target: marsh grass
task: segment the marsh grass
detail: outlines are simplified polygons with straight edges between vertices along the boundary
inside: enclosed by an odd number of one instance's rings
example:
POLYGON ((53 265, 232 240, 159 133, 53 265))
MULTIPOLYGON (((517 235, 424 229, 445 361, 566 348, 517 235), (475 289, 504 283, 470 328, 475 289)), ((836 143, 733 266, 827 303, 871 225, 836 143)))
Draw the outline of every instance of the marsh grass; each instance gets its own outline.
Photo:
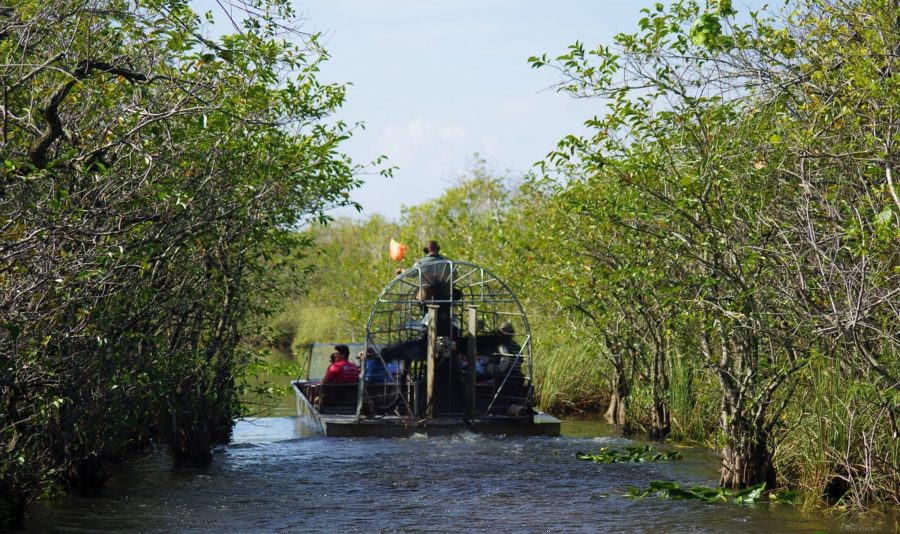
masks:
POLYGON ((598 411, 605 408, 604 404, 608 396, 608 388, 604 385, 602 355, 597 345, 586 340, 580 340, 565 336, 544 337, 537 340, 534 349, 534 379, 537 398, 541 409, 557 412, 571 412, 598 411))
POLYGON ((677 353, 673 358, 670 380, 670 389, 669 393, 672 428, 671 438, 675 440, 696 443, 705 443, 709 441, 709 436, 717 429, 717 419, 718 394, 715 378, 706 371, 691 364, 691 359, 677 353))
POLYGON ((284 407, 286 398, 292 398, 290 381, 303 373, 303 360, 296 355, 305 355, 307 346, 314 342, 352 342, 358 334, 349 331, 345 317, 346 311, 336 306, 322 306, 299 300, 294 300, 286 303, 282 311, 268 320, 266 339, 258 341, 257 355, 252 365, 248 366, 244 375, 240 377, 243 416, 254 416, 269 415, 284 407))
POLYGON ((835 505, 836 510, 861 512, 879 507, 900 505, 900 441, 891 435, 890 410, 897 410, 897 396, 893 390, 882 390, 868 381, 846 377, 838 361, 814 356, 794 407, 786 416, 787 432, 775 456, 779 471, 784 479, 797 485, 802 494, 801 505, 807 508, 820 505, 823 501, 835 505))
MULTIPOLYGON (((291 351, 267 348, 257 350, 252 362, 237 379, 242 408, 241 417, 262 417, 271 415, 287 404, 285 399, 292 399, 290 381, 303 373, 303 362, 291 351)), ((287 413, 293 413, 292 409, 287 413)), ((287 405, 292 406, 288 401, 287 405)))
POLYGON ((345 318, 345 311, 336 306, 323 306, 297 301, 292 301, 286 305, 283 311, 275 316, 270 322, 270 326, 274 330, 278 346, 284 350, 297 351, 298 347, 302 347, 318 341, 352 341, 361 334, 353 331, 348 327, 345 318))

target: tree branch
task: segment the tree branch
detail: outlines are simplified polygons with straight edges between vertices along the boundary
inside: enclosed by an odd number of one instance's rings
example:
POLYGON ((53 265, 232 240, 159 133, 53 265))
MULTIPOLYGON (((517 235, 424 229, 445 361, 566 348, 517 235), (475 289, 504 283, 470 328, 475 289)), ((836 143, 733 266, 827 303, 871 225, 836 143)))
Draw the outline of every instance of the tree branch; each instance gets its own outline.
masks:
POLYGON ((151 80, 144 74, 124 68, 116 66, 104 61, 84 60, 77 64, 72 74, 73 78, 67 82, 52 96, 43 112, 44 117, 47 123, 47 128, 37 141, 29 154, 29 158, 34 166, 38 168, 45 168, 48 162, 47 154, 50 148, 64 134, 62 122, 59 115, 59 106, 77 83, 86 78, 95 70, 106 73, 118 75, 133 83, 147 83, 151 80))

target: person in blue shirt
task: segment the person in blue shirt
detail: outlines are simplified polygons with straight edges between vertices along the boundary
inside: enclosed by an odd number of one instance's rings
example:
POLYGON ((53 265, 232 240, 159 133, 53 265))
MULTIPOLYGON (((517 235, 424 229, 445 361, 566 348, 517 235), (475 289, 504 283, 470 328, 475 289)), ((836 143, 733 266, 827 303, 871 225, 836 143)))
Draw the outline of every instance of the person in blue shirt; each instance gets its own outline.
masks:
POLYGON ((370 347, 366 352, 365 361, 365 365, 364 382, 377 384, 393 382, 393 368, 397 366, 392 362, 386 366, 383 360, 375 353, 374 349, 370 347))

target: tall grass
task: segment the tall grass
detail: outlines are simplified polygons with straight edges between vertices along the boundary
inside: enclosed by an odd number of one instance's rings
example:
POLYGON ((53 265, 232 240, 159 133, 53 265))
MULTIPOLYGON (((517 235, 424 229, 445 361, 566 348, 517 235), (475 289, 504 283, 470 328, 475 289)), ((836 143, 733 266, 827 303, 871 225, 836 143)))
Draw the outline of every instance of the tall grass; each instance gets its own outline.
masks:
MULTIPOLYGON (((608 385, 604 384, 602 346, 590 340, 573 338, 567 335, 543 335, 536 338, 534 349, 534 381, 540 409, 562 412, 596 411, 605 408, 605 403, 608 399, 608 385)), ((551 332, 550 328, 541 332, 551 332)))
MULTIPOLYGON (((349 326, 345 316, 346 311, 337 306, 323 306, 295 301, 287 304, 284 310, 273 318, 270 324, 275 334, 279 348, 292 351, 316 341, 334 342, 343 341, 354 341, 363 335, 360 331, 355 331, 349 326)), ((355 330, 365 329, 363 325, 355 330)))
POLYGON ((689 358, 676 351, 672 356, 670 379, 669 405, 672 427, 671 439, 695 443, 707 443, 710 435, 717 427, 717 410, 719 402, 719 391, 715 377, 708 371, 697 367, 695 359, 689 358))
POLYGON ((300 375, 302 371, 301 355, 305 355, 307 346, 314 342, 351 342, 362 337, 363 333, 350 330, 346 317, 347 311, 337 306, 323 306, 300 300, 293 300, 286 303, 283 310, 268 321, 269 339, 258 348, 255 364, 247 369, 247 375, 242 377, 243 385, 242 401, 246 415, 258 415, 270 413, 290 413, 291 404, 285 404, 285 399, 290 399, 290 380, 300 375))
POLYGON ((786 417, 788 431, 775 456, 776 464, 783 478, 798 485, 807 507, 815 506, 823 500, 838 505, 838 509, 862 512, 880 505, 900 506, 900 442, 895 434, 897 425, 891 418, 891 410, 896 415, 898 408, 897 392, 881 389, 862 377, 847 377, 838 360, 817 356, 812 361, 793 408, 786 417))

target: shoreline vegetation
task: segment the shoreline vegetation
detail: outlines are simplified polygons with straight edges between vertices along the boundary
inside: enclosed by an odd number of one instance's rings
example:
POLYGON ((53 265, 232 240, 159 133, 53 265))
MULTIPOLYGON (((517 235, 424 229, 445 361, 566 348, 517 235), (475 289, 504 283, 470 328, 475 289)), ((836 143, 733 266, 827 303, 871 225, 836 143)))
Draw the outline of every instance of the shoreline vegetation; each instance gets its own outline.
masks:
POLYGON ((30 503, 41 496, 68 491, 90 494, 100 489, 122 459, 152 445, 164 445, 178 463, 209 463, 212 447, 229 439, 234 419, 245 412, 239 400, 267 336, 263 321, 288 285, 274 285, 268 274, 276 270, 294 285, 303 284, 303 273, 291 273, 291 263, 308 251, 312 241, 291 230, 321 218, 332 207, 350 205, 347 193, 358 185, 360 168, 337 150, 353 129, 328 117, 343 103, 344 87, 317 81, 318 65, 327 57, 314 35, 301 32, 290 3, 278 0, 234 4, 243 15, 231 35, 206 38, 213 14, 195 14, 184 0, 127 1, 23 0, 0 7, 0 51, 3 86, 2 163, 0 170, 0 359, 0 528, 19 522, 30 503))
MULTIPOLYGON (((312 341, 361 339, 371 304, 400 263, 386 259, 389 238, 417 247, 433 237, 449 256, 481 264, 509 282, 528 312, 534 336, 535 384, 541 407, 559 413, 599 410, 628 435, 709 446, 722 457, 721 488, 693 492, 699 497, 758 496, 763 488, 788 488, 800 506, 868 514, 900 506, 900 216, 896 170, 900 163, 900 22, 897 0, 795 0, 774 11, 738 12, 729 0, 677 1, 645 9, 635 29, 593 49, 576 42, 561 54, 530 57, 532 67, 558 70, 562 95, 597 100, 598 116, 586 120, 587 134, 568 136, 525 177, 497 172, 480 159, 438 198, 406 209, 398 222, 380 218, 328 220, 327 209, 347 204, 363 170, 339 151, 354 129, 329 117, 343 103, 345 87, 317 81, 318 66, 327 56, 315 37, 299 30, 289 2, 266 0, 247 11, 237 34, 203 38, 206 23, 181 0, 124 1, 24 0, 0 9, 3 99, 0 235, 0 528, 18 523, 34 499, 66 491, 96 493, 123 458, 160 443, 182 463, 212 462, 211 447, 228 440, 234 419, 247 412, 241 400, 259 372, 265 346, 296 348, 312 341)), ((660 482, 670 496, 686 490, 660 482)))

